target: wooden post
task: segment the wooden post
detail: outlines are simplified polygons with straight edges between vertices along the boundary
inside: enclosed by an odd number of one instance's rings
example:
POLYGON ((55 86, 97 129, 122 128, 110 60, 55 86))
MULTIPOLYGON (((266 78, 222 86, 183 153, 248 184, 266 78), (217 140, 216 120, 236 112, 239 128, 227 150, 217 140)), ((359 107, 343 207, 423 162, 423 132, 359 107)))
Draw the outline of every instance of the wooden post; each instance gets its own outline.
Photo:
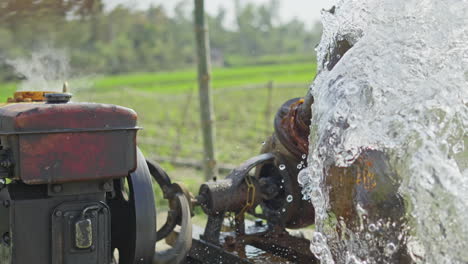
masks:
POLYGON ((204 167, 206 180, 209 180, 217 177, 218 173, 217 167, 215 147, 215 135, 213 103, 211 91, 210 78, 211 71, 210 60, 210 51, 207 25, 205 25, 204 0, 194 0, 195 4, 195 9, 194 13, 195 17, 195 31, 197 48, 198 68, 199 97, 200 102, 201 124, 203 136, 204 154, 204 167))

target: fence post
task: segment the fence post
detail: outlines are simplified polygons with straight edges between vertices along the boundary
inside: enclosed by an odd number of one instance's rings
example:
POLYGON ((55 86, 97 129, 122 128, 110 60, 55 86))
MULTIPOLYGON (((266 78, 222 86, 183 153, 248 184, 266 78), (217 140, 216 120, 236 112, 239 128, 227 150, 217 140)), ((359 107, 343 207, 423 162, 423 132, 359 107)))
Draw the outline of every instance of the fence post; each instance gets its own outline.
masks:
POLYGON ((197 48, 198 68, 198 76, 199 94, 202 132, 203 134, 204 156, 204 167, 206 180, 216 178, 218 174, 215 149, 215 137, 214 116, 210 80, 210 73, 211 69, 210 60, 210 51, 207 25, 205 25, 204 0, 194 0, 195 4, 195 9, 194 13, 195 17, 195 31, 197 48))

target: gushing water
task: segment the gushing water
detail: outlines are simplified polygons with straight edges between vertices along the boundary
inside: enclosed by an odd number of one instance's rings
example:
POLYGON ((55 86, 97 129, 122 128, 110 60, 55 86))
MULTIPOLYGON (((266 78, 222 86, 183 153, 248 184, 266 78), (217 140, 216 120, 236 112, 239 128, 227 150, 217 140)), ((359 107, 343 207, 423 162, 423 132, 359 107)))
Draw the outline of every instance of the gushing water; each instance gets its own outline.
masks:
POLYGON ((303 188, 304 198, 312 201, 316 214, 316 231, 310 248, 323 263, 392 263, 392 257, 403 245, 412 262, 431 263, 468 263, 468 257, 468 152, 465 148, 468 136, 468 0, 342 0, 331 11, 324 11, 322 17, 324 28, 323 37, 317 49, 319 72, 310 90, 315 98, 309 148, 308 167, 301 171, 298 178, 303 188), (396 172, 397 193, 405 202, 406 221, 396 223, 387 219, 374 220, 367 210, 358 203, 354 209, 361 220, 361 226, 356 230, 351 230, 342 219, 336 217, 330 204, 330 188, 325 184, 331 166, 347 167, 354 163, 366 148, 386 153, 391 169, 396 172))

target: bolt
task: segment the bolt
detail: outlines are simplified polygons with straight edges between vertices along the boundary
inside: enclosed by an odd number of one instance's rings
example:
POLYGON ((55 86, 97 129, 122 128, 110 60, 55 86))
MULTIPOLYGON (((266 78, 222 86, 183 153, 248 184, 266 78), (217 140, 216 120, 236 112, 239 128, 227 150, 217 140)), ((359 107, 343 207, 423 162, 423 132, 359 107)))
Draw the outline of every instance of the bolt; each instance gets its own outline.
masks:
POLYGON ((235 246, 236 242, 236 239, 232 236, 226 236, 225 239, 225 245, 229 246, 227 247, 231 247, 235 246))
POLYGON ((106 191, 110 191, 112 187, 112 186, 111 182, 107 181, 108 182, 104 182, 101 187, 102 189, 106 191))
POLYGON ((7 232, 3 234, 2 238, 3 242, 7 245, 9 245, 11 240, 9 233, 10 232, 7 232))
POLYGON ((198 195, 197 197, 196 195, 196 199, 198 203, 199 204, 205 204, 207 201, 206 197, 202 195, 198 195))
POLYGON ((55 215, 58 217, 61 217, 63 215, 62 211, 58 210, 60 211, 56 211, 55 215))
POLYGON ((12 164, 10 160, 6 159, 7 160, 4 160, 0 162, 0 166, 5 167, 3 168, 7 168, 11 167, 12 164))
POLYGON ((9 208, 10 204, 10 201, 9 200, 5 200, 3 201, 3 205, 5 208, 9 208))
POLYGON ((58 184, 54 185, 52 187, 53 192, 57 193, 61 192, 63 188, 62 185, 58 184))

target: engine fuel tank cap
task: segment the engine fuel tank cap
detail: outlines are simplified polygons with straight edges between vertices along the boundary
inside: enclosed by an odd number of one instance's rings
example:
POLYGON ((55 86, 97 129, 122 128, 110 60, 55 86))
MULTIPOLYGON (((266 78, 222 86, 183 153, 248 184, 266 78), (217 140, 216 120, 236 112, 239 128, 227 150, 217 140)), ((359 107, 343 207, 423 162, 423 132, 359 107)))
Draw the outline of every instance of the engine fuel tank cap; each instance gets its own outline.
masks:
POLYGON ((49 104, 53 104, 68 103, 70 100, 72 96, 72 94, 68 93, 47 93, 46 95, 45 93, 46 103, 49 104))

